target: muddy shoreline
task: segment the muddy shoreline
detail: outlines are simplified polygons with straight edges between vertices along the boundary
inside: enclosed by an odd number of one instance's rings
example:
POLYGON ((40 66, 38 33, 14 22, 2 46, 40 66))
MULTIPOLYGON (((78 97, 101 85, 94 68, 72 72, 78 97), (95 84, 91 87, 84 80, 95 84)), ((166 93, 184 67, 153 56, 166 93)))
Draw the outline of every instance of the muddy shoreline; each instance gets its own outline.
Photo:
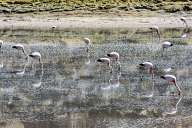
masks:
MULTIPOLYGON (((132 16, 127 15, 121 16, 120 16, 112 14, 107 16, 108 15, 96 15, 90 16, 92 15, 80 16, 68 16, 57 13, 53 14, 45 13, 41 14, 11 14, 9 15, 5 14, 1 14, 0 26, 0 30, 38 30, 42 31, 57 30, 63 30, 69 28, 85 28, 83 29, 90 28, 94 28, 92 29, 101 28, 109 29, 116 28, 145 28, 150 27, 154 25, 156 25, 162 28, 177 28, 184 27, 184 24, 180 21, 180 17, 183 15, 177 14, 172 14, 166 15, 168 14, 162 14, 150 16, 138 16, 140 15, 132 16)), ((192 24, 192 15, 188 14, 186 18, 190 28, 192 24)))

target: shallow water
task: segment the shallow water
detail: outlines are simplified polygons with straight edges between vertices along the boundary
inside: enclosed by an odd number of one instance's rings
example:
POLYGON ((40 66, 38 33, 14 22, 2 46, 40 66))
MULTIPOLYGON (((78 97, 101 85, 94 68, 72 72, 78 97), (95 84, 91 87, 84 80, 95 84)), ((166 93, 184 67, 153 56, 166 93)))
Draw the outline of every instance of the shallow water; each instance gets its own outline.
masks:
POLYGON ((191 88, 191 80, 192 46, 188 45, 176 45, 164 51, 161 49, 161 45, 157 43, 140 44, 127 42, 118 40, 114 40, 108 43, 95 44, 91 46, 88 56, 85 45, 80 44, 70 45, 59 43, 54 44, 50 43, 44 44, 39 43, 31 44, 25 44, 26 52, 37 51, 41 52, 43 65, 36 60, 30 59, 27 61, 21 51, 11 49, 12 43, 7 43, 3 45, 0 62, 1 66, 0 71, 0 107, 1 127, 9 127, 16 126, 20 128, 24 127, 27 128, 51 128, 55 127, 62 128, 66 127, 75 128, 91 128, 95 127, 108 128, 108 127, 115 128, 120 127, 125 128, 130 127, 134 128, 175 127, 187 127, 192 125, 191 88), (101 65, 95 61, 103 56, 112 51, 120 52, 121 71, 119 73, 117 64, 113 62, 113 71, 111 74, 109 68, 105 65, 101 65), (183 96, 178 96, 175 87, 160 78, 161 75, 165 74, 164 69, 172 67, 174 69, 169 73, 177 76, 177 81, 183 92, 183 96), (153 81, 151 75, 137 66, 144 61, 150 61, 155 64, 155 77, 153 81))

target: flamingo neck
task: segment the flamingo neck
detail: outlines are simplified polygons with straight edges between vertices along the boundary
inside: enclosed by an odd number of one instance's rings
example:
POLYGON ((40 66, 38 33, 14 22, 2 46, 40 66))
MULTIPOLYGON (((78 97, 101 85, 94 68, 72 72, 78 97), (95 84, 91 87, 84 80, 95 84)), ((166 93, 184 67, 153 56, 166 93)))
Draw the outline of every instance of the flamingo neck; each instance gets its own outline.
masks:
POLYGON ((121 69, 121 64, 119 60, 117 60, 117 63, 119 67, 118 68, 119 72, 121 69))
POLYGON ((159 30, 156 30, 158 36, 159 44, 161 42, 161 38, 159 30))
POLYGON ((117 57, 115 58, 118 63, 119 61, 119 57, 117 57))
POLYGON ((175 85, 180 96, 181 90, 176 81, 173 81, 173 82, 175 85))
POLYGON ((188 25, 186 21, 183 21, 185 25, 185 29, 188 29, 188 25))
POLYGON ((111 65, 109 61, 108 65, 110 69, 110 73, 114 72, 113 71, 113 70, 111 65))
POLYGON ((22 50, 25 56, 28 57, 28 56, 25 51, 24 48, 22 50))
POLYGON ((154 72, 152 66, 149 70, 149 71, 152 76, 152 81, 154 78, 154 72))
POLYGON ((89 53, 89 45, 87 43, 87 47, 86 52, 89 53))
POLYGON ((42 64, 41 57, 39 59, 39 63, 43 66, 42 64))
POLYGON ((153 74, 153 69, 152 66, 149 70, 150 74, 153 74))

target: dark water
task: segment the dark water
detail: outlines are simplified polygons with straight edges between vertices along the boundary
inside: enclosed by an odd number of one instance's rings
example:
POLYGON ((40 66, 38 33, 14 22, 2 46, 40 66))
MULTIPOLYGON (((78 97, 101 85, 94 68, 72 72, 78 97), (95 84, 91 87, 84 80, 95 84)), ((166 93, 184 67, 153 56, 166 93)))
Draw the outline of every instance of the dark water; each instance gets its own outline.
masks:
POLYGON ((27 61, 21 51, 11 49, 11 43, 8 43, 3 46, 0 60, 3 65, 0 71, 0 123, 1 127, 10 127, 14 126, 20 128, 110 128, 115 128, 119 127, 124 128, 136 128, 187 127, 192 125, 191 118, 192 113, 191 100, 191 82, 192 46, 188 45, 176 45, 164 51, 161 49, 161 45, 156 43, 144 44, 134 44, 116 41, 106 44, 96 44, 92 46, 89 52, 89 57, 86 51, 86 47, 83 45, 69 46, 61 44, 42 44, 24 45, 28 54, 32 51, 41 51, 43 66, 37 60, 31 59, 27 61), (109 69, 106 65, 101 65, 96 62, 97 59, 106 55, 107 53, 114 51, 119 52, 120 56, 120 60, 122 67, 119 73, 117 64, 113 61, 113 74, 109 69), (177 96, 176 88, 159 77, 165 73, 164 69, 171 67, 173 68, 169 74, 176 75, 178 84, 183 92, 183 96, 177 96), (146 61, 150 61, 155 64, 155 79, 151 80, 151 75, 144 70, 139 69, 138 64, 146 61))

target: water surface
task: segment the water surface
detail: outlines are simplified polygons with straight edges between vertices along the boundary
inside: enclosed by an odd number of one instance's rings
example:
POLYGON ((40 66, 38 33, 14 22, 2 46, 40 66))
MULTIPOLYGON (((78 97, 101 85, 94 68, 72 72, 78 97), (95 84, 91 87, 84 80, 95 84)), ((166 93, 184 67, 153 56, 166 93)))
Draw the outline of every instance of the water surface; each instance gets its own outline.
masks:
POLYGON ((65 127, 76 128, 91 128, 95 127, 108 128, 108 127, 115 128, 120 127, 124 128, 131 127, 144 127, 149 128, 160 127, 174 127, 179 126, 186 127, 191 125, 191 80, 192 46, 188 45, 175 45, 167 50, 163 51, 160 45, 154 37, 154 41, 147 43, 134 43, 129 40, 114 40, 92 45, 88 55, 84 44, 68 45, 65 43, 43 43, 25 44, 26 52, 37 51, 41 52, 43 65, 36 60, 30 59, 27 61, 21 51, 11 49, 11 45, 16 42, 8 42, 3 45, 1 56, 0 83, 0 114, 2 127, 8 127, 15 126, 28 128, 33 127, 49 128, 56 127, 61 128, 65 127), (119 52, 120 56, 120 60, 122 67, 119 73, 117 63, 112 62, 113 70, 111 74, 108 66, 97 63, 96 60, 113 51, 119 52), (176 88, 159 77, 165 73, 164 69, 172 67, 170 74, 176 75, 178 84, 181 88, 183 92, 183 97, 177 95, 176 88), (137 66, 144 61, 150 61, 155 64, 155 79, 152 80, 151 75, 137 66))

